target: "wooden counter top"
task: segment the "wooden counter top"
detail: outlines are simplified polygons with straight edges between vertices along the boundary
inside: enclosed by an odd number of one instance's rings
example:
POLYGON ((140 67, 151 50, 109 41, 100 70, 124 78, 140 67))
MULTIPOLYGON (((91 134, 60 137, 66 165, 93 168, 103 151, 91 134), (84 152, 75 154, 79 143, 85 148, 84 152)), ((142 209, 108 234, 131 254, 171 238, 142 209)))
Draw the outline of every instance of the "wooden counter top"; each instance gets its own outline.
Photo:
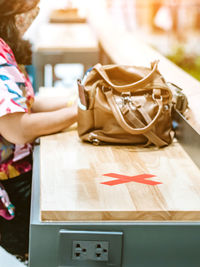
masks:
POLYGON ((40 158, 41 178, 41 220, 46 221, 200 221, 200 171, 177 142, 163 149, 149 148, 142 148, 131 146, 94 146, 80 141, 75 130, 66 132, 41 138, 40 158), (132 176, 144 174, 151 174, 156 176, 145 180, 150 180, 160 182, 160 184, 155 185, 151 185, 135 182, 134 181, 120 184, 112 185, 102 184, 102 182, 115 181, 118 179, 104 176, 109 173, 115 173, 123 175, 132 176))

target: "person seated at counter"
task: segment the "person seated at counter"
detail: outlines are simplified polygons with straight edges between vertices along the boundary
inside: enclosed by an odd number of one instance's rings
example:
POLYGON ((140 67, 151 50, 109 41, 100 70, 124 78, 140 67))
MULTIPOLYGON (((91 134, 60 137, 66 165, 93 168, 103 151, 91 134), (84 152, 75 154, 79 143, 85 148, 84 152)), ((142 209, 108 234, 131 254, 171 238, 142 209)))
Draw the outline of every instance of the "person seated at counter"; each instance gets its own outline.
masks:
POLYGON ((31 65, 32 56, 31 45, 29 41, 23 39, 23 35, 37 15, 39 10, 38 4, 39 0, 1 0, 0 3, 0 183, 0 245, 9 252, 19 257, 22 261, 26 260, 28 251, 29 231, 30 203, 32 172, 32 157, 33 143, 35 139, 41 136, 58 132, 76 122, 77 118, 77 108, 76 104, 68 106, 68 99, 63 98, 45 98, 45 101, 34 96, 33 88, 23 65, 31 65))

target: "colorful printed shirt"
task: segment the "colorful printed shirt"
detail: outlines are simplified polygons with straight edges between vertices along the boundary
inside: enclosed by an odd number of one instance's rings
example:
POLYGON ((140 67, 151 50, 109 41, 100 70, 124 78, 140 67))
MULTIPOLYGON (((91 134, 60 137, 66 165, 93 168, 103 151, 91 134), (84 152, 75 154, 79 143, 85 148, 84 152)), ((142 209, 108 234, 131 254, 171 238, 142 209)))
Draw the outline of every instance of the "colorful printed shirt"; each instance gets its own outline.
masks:
MULTIPOLYGON (((22 72, 17 64, 13 53, 9 46, 0 38, 0 117, 1 117, 9 113, 22 112, 30 112, 30 109, 34 100, 34 94, 32 86, 30 81, 27 75, 22 72)), ((0 135, 0 180, 4 180, 15 177, 23 173, 30 171, 32 167, 30 162, 27 160, 27 156, 32 152, 32 144, 20 145, 16 145, 9 142, 0 135)))

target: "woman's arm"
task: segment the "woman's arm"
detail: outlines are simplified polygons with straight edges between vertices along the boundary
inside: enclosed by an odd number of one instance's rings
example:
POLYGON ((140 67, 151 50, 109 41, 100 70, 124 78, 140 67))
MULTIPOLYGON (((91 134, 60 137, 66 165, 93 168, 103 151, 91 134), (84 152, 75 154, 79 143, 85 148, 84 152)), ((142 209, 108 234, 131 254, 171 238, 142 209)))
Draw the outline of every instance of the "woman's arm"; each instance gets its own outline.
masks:
POLYGON ((67 97, 56 96, 56 97, 45 97, 36 96, 34 102, 32 106, 31 111, 35 113, 38 112, 43 112, 54 111, 59 109, 64 108, 68 106, 69 99, 67 99, 67 97))
POLYGON ((7 140, 12 143, 17 144, 21 144, 30 143, 38 137, 58 132, 68 127, 74 123, 77 119, 77 106, 73 104, 73 106, 60 109, 55 111, 34 113, 31 114, 20 112, 8 114, 0 118, 0 134, 7 140))

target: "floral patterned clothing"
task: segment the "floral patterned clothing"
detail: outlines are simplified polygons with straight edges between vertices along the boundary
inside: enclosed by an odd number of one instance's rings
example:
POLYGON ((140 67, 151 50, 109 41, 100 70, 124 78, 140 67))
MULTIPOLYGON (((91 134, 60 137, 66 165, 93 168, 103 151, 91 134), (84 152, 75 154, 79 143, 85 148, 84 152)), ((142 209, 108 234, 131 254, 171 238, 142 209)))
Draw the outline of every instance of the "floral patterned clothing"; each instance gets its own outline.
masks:
MULTIPOLYGON (((30 112, 30 109, 34 100, 34 95, 32 86, 30 81, 26 75, 22 72, 17 64, 13 53, 9 46, 0 38, 0 117, 1 117, 9 113, 22 112, 30 112)), ((15 177, 23 173, 27 172, 31 170, 31 164, 25 160, 22 160, 30 154, 32 150, 32 146, 30 144, 22 145, 16 145, 11 143, 6 140, 0 135, 0 180, 4 180, 15 177)))
MULTIPOLYGON (((32 86, 30 81, 26 73, 23 73, 22 68, 18 66, 13 53, 10 47, 0 38, 0 117, 10 113, 21 112, 30 112, 30 110, 34 100, 34 94, 32 86)), ((32 165, 30 161, 28 156, 32 153, 32 144, 16 145, 9 142, 4 137, 0 135, 0 181, 9 179, 14 178, 24 173, 28 172, 32 169, 32 165)), ((0 216, 3 216, 8 219, 8 214, 13 216, 14 210, 4 189, 0 183, 0 216), (6 214, 5 209, 9 212, 6 214)))

